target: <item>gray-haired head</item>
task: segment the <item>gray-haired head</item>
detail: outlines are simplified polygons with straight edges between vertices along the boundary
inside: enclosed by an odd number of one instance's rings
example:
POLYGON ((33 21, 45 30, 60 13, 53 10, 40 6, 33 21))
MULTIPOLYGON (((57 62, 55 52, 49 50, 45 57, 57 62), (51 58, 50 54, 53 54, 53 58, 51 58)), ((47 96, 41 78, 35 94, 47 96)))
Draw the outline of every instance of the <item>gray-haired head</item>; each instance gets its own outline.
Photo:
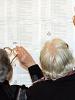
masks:
POLYGON ((41 65, 44 75, 47 76, 49 78, 54 80, 64 76, 68 74, 68 72, 72 71, 74 66, 74 59, 70 50, 69 51, 69 47, 67 43, 60 39, 54 39, 50 42, 51 41, 46 42, 42 50, 41 49, 40 58, 41 65))
POLYGON ((10 79, 11 73, 10 75, 9 77, 9 73, 13 72, 12 71, 12 66, 11 66, 9 58, 6 51, 4 49, 0 49, 0 82, 2 82, 6 80, 6 79, 10 79))

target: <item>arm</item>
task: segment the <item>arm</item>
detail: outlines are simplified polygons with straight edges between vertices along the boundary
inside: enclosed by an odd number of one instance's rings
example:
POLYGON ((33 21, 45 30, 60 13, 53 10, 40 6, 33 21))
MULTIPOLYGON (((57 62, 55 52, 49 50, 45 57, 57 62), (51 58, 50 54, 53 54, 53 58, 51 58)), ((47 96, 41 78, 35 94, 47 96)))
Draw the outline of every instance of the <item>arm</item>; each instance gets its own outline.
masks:
POLYGON ((40 68, 35 62, 32 57, 27 51, 27 50, 22 47, 18 47, 17 45, 16 50, 17 56, 20 62, 20 63, 24 65, 24 68, 27 67, 31 77, 32 81, 33 82, 34 82, 42 78, 43 78, 43 74, 40 68))
POLYGON ((75 27, 75 14, 73 17, 73 23, 75 27))

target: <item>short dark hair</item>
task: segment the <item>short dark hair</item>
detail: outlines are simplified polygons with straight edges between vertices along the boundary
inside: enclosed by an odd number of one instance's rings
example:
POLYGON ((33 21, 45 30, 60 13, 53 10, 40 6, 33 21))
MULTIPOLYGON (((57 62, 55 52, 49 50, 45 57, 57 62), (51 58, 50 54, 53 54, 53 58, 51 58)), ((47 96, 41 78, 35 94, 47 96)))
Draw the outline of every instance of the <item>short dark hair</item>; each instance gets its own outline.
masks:
POLYGON ((3 82, 6 78, 8 73, 12 70, 12 66, 11 65, 10 60, 7 53, 4 49, 0 49, 0 77, 2 80, 3 82))

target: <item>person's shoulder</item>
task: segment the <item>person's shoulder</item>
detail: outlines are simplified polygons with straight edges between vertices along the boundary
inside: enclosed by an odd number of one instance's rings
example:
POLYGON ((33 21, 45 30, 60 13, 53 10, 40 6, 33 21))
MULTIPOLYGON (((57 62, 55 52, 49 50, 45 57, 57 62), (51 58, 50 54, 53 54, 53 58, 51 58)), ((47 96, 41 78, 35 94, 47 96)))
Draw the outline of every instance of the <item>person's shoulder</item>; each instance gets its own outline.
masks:
POLYGON ((30 87, 29 88, 27 92, 28 100, 47 100, 45 99, 50 100, 46 98, 49 97, 50 94, 52 90, 50 82, 51 84, 51 81, 49 80, 44 80, 46 81, 42 81, 35 83, 30 87))
POLYGON ((35 83, 31 86, 30 85, 29 90, 38 90, 46 87, 50 87, 51 84, 53 84, 52 80, 41 80, 43 81, 39 81, 35 83))

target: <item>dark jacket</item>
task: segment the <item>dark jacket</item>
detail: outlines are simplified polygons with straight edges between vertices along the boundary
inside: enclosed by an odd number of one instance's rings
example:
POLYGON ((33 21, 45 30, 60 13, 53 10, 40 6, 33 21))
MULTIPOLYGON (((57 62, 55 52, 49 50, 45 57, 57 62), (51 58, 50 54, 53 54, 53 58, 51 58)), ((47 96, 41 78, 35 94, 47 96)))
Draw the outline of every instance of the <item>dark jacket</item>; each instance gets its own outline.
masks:
POLYGON ((28 89, 28 94, 27 92, 28 98, 28 100, 75 100, 75 74, 72 74, 72 75, 61 78, 56 80, 57 81, 47 80, 41 81, 36 83, 28 89))
MULTIPOLYGON (((6 82, 0 83, 0 100, 23 100, 27 100, 27 93, 25 92, 29 89, 24 85, 22 86, 16 85, 12 85, 10 86, 8 81, 4 81, 6 82), (17 98, 18 98, 19 99, 17 99, 17 98)), ((32 81, 34 82, 38 80, 43 77, 43 74, 41 70, 37 64, 34 65, 28 68, 32 81)))

